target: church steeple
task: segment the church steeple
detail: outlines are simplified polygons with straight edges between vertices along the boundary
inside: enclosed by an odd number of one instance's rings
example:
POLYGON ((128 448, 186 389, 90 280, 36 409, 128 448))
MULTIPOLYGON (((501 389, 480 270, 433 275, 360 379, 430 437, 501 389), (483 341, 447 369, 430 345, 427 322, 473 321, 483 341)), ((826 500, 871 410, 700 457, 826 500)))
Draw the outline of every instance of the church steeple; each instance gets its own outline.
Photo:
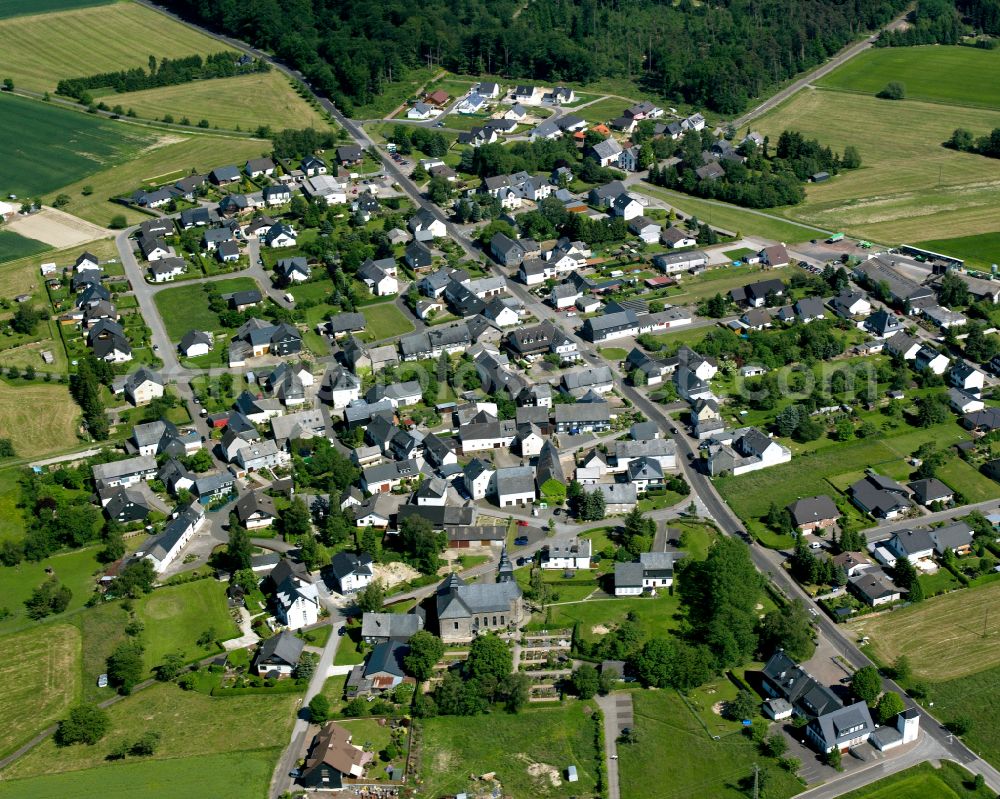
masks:
POLYGON ((498 567, 497 582, 501 583, 515 581, 514 569, 512 564, 508 557, 505 543, 502 550, 498 567))

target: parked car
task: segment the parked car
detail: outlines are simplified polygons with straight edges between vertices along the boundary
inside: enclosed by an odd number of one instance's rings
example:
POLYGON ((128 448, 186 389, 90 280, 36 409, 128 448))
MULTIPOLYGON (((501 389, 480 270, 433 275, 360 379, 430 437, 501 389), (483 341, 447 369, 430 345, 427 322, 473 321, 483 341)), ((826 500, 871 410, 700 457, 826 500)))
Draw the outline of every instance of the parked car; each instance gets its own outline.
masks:
POLYGON ((519 536, 514 539, 515 546, 524 546, 528 544, 528 536, 519 536))
POLYGON ((518 523, 517 521, 518 526, 528 526, 528 522, 524 520, 518 520, 518 523))

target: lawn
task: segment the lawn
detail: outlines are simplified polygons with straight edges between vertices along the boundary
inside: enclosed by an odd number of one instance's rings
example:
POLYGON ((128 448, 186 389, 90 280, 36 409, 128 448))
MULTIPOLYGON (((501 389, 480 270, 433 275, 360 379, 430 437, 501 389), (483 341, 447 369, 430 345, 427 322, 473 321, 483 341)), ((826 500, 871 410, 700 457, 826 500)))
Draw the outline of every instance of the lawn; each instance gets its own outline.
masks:
POLYGON ((542 709, 527 709, 515 715, 498 712, 486 716, 433 718, 422 721, 423 732, 420 797, 437 797, 459 793, 467 789, 470 775, 495 772, 505 795, 520 797, 555 797, 588 796, 594 794, 597 758, 594 724, 586 710, 595 707, 591 704, 571 700, 564 705, 542 709), (576 765, 580 781, 573 784, 564 781, 564 771, 568 765, 576 765), (554 772, 552 782, 547 774, 554 772), (539 774, 532 777, 529 769, 539 774))
POLYGON ((325 118, 294 91, 286 77, 275 69, 269 72, 228 78, 207 80, 123 94, 111 94, 102 99, 110 105, 121 104, 125 109, 132 108, 140 118, 162 119, 169 112, 177 121, 187 116, 194 125, 206 118, 212 127, 230 130, 254 130, 260 125, 269 125, 275 130, 329 127, 325 118))
POLYGON ((816 89, 801 92, 754 123, 757 128, 774 141, 784 129, 794 129, 839 151, 849 144, 858 147, 863 167, 808 187, 805 203, 778 211, 800 221, 887 244, 991 232, 996 230, 995 192, 1000 176, 1000 161, 947 149, 941 145, 957 127, 965 127, 982 136, 1000 125, 1000 110, 962 108, 910 100, 893 102, 859 94, 816 89), (863 134, 857 122, 864 119, 863 134))
POLYGON ((964 736, 967 744, 995 766, 1000 766, 1000 737, 996 709, 1000 700, 1000 666, 995 666, 968 676, 928 685, 928 701, 933 703, 933 713, 945 723, 963 717, 971 720, 970 731, 964 736))
POLYGON ((635 612, 638 617, 637 624, 644 635, 663 634, 666 630, 675 629, 679 626, 679 598, 668 593, 662 593, 655 598, 645 597, 633 597, 589 600, 572 604, 549 606, 552 620, 538 626, 553 628, 569 628, 579 623, 578 633, 582 639, 595 640, 603 634, 602 628, 611 628, 625 621, 630 612, 635 612))
POLYGON ((368 648, 361 640, 361 625, 354 625, 347 628, 346 634, 342 636, 337 648, 334 661, 334 665, 356 665, 363 662, 368 648))
POLYGON ((750 248, 743 247, 737 249, 725 251, 723 254, 732 261, 740 261, 747 256, 756 255, 756 251, 750 248))
POLYGON ((594 124, 607 123, 616 118, 622 116, 625 110, 630 104, 623 100, 614 97, 610 97, 596 101, 572 113, 594 124))
POLYGON ((175 799, 179 796, 210 796, 214 799, 241 799, 265 795, 274 767, 281 750, 277 747, 231 754, 194 756, 165 760, 139 760, 79 771, 18 779, 0 781, 0 798, 5 799, 38 799, 42 797, 72 796, 76 799, 131 799, 136 796, 137 786, 141 786, 143 799, 175 799))
MULTIPOLYGON (((555 603, 562 602, 580 602, 599 588, 596 570, 575 570, 573 578, 563 578, 563 570, 551 569, 541 570, 543 582, 550 586, 552 592, 550 601, 555 603)), ((515 570, 515 575, 519 584, 526 590, 530 584, 531 566, 515 570)))
POLYGON ((158 292, 155 296, 155 301, 168 333, 172 341, 179 341, 189 330, 222 331, 218 315, 209 308, 206 287, 211 286, 223 293, 258 288, 256 281, 249 277, 238 277, 209 284, 194 283, 171 288, 158 292))
POLYGON ((817 81, 817 86, 872 95, 882 90, 890 80, 904 83, 906 99, 961 106, 1000 109, 1000 51, 956 46, 921 46, 919 47, 879 48, 868 50, 817 81))
MULTIPOLYGON (((0 129, 0 147, 7 156, 0 162, 0 181, 4 195, 12 193, 22 197, 33 197, 47 193, 133 157, 157 138, 157 133, 137 126, 111 121, 4 93, 0 97, 0 115, 6 122, 0 129), (22 167, 27 163, 34 165, 30 170, 22 167)), ((4 23, 0 23, 0 41, 5 39, 4 23)), ((32 254, 22 252, 12 257, 32 254)))
POLYGON ((714 527, 704 522, 691 522, 685 521, 677 522, 672 519, 669 526, 681 530, 680 547, 691 559, 702 560, 707 558, 709 549, 719 534, 714 527))
MULTIPOLYGON (((70 196, 71 201, 63 210, 105 227, 115 215, 124 214, 130 223, 142 221, 149 216, 109 201, 113 198, 131 193, 138 188, 157 185, 176 180, 195 171, 202 173, 225 164, 242 164, 249 158, 258 157, 270 149, 270 145, 263 140, 191 133, 184 135, 172 132, 167 135, 161 135, 141 152, 130 157, 127 162, 113 168, 101 167, 100 171, 65 187, 63 191, 70 196), (84 186, 91 186, 94 192, 88 196, 81 194, 84 186)), ((124 123, 106 123, 119 125, 115 130, 117 136, 131 136, 135 130, 147 135, 150 129, 124 123)), ((87 121, 92 118, 73 113, 73 119, 87 121)), ((77 176, 63 177, 62 183, 77 176)))
POLYGON ((838 487, 836 477, 847 473, 860 472, 869 466, 896 479, 907 477, 911 469, 905 461, 923 442, 934 441, 942 448, 968 439, 968 435, 954 420, 926 429, 904 426, 901 434, 881 439, 867 439, 844 443, 825 442, 822 448, 794 455, 790 462, 736 477, 726 476, 715 479, 716 487, 737 514, 745 520, 765 515, 772 501, 782 506, 804 496, 829 493, 838 487))
POLYGON ((22 0, 0 0, 0 19, 29 14, 39 14, 56 11, 61 11, 90 6, 105 5, 116 0, 34 0, 28 5, 22 0))
POLYGON ((607 360, 612 361, 622 361, 627 357, 628 353, 625 349, 614 347, 608 347, 604 348, 599 348, 600 355, 607 360))
MULTIPOLYGON (((294 717, 294 709, 300 698, 296 693, 283 693, 217 698, 195 691, 183 691, 174 684, 157 683, 108 708, 111 725, 108 735, 94 746, 57 747, 51 740, 44 742, 3 772, 5 778, 30 776, 43 771, 50 773, 70 772, 97 767, 116 770, 121 764, 106 765, 105 758, 115 742, 124 738, 133 740, 147 731, 156 731, 162 737, 154 758, 159 760, 267 749, 285 746, 294 717)), ((207 795, 203 790, 197 795, 207 795)))
POLYGON ((439 72, 438 68, 428 67, 407 69, 402 80, 386 84, 383 92, 366 105, 352 107, 350 111, 350 116, 355 119, 380 119, 389 115, 409 99, 415 97, 418 90, 439 72))
MULTIPOLYGON (((131 3, 117 3, 112 5, 74 10, 40 16, 18 17, 0 22, 0 41, 4 42, 3 74, 12 78, 17 87, 41 92, 53 90, 60 79, 137 67, 147 68, 149 55, 153 53, 158 58, 209 54, 232 49, 225 45, 143 6, 131 3), (149 39, 150 30, 156 30, 155 41, 149 39), (80 58, 81 51, 88 53, 85 59, 80 58)), ((42 0, 50 7, 54 0, 42 0)), ((2 0, 6 5, 17 0, 2 0)))
POLYGON ((393 302, 385 302, 360 308, 366 319, 367 324, 366 337, 375 340, 383 340, 411 332, 414 328, 413 324, 393 302))
POLYGON ((986 788, 977 791, 972 788, 972 775, 962 767, 950 761, 944 760, 938 768, 926 762, 884 778, 856 791, 842 795, 840 799, 958 799, 963 796, 972 799, 993 799, 994 794, 986 788))
POLYGON ((998 494, 998 488, 994 482, 968 463, 956 457, 950 460, 938 470, 937 477, 948 485, 960 491, 966 498, 969 503, 977 503, 996 498, 998 494))
POLYGON ((771 218, 764 213, 719 202, 711 202, 669 190, 642 183, 632 187, 640 193, 655 197, 665 201, 687 216, 696 216, 700 220, 727 231, 749 235, 755 235, 788 243, 809 240, 826 231, 784 220, 771 218))
POLYGON ((103 603, 73 615, 69 620, 79 629, 82 636, 83 646, 80 667, 83 683, 83 697, 85 701, 101 701, 111 698, 116 693, 113 687, 98 688, 97 683, 98 676, 106 672, 106 660, 115 648, 125 637, 124 629, 129 620, 129 614, 119 602, 103 603))
MULTIPOLYGON (((668 301, 673 302, 691 303, 721 293, 725 296, 730 289, 744 285, 758 279, 763 270, 761 266, 746 265, 738 267, 724 266, 711 269, 698 276, 683 279, 680 286, 681 292, 667 296, 668 301)), ((770 274, 774 274, 781 279, 787 280, 798 267, 785 267, 778 270, 770 270, 770 274)), ((705 334, 709 331, 705 328, 694 328, 690 331, 679 331, 705 334)))
MULTIPOLYGON (((17 566, 0 566, 0 583, 3 587, 0 603, 11 611, 11 615, 0 623, 0 633, 10 632, 36 625, 25 614, 23 602, 30 597, 31 593, 49 577, 47 569, 72 591, 72 598, 66 612, 72 612, 83 607, 92 594, 95 574, 101 569, 96 557, 99 545, 51 556, 38 562, 24 561, 17 566)), ((9 502, 13 505, 19 495, 11 480, 5 479, 0 484, 4 503, 9 502)), ((20 533, 15 528, 21 528, 20 520, 12 523, 9 532, 11 537, 20 537, 20 533)), ((8 476, 14 470, 4 470, 0 475, 8 476)))
POLYGON ((239 636, 239 630, 228 614, 224 585, 209 579, 159 589, 137 602, 137 616, 145 623, 147 632, 145 658, 147 666, 151 668, 160 663, 167 654, 180 650, 188 661, 209 655, 219 651, 213 644, 206 648, 197 646, 196 641, 205 630, 213 629, 219 641, 239 636))
POLYGON ((80 689, 80 675, 76 666, 81 650, 81 636, 75 627, 65 624, 50 624, 0 639, 6 656, 0 669, 0 676, 6 689, 0 697, 0 715, 5 721, 0 727, 0 756, 7 754, 61 716, 77 700, 80 689))
POLYGON ((15 386, 0 380, 0 429, 12 440, 16 453, 20 457, 34 458, 69 449, 78 443, 76 435, 80 410, 70 397, 68 387, 64 384, 37 383, 15 386), (45 409, 44 416, 38 412, 39 407, 45 409))
POLYGON ((28 238, 12 231, 0 229, 0 263, 11 261, 27 257, 51 250, 50 246, 34 239, 28 238))
POLYGON ((639 500, 638 505, 640 511, 645 512, 671 507, 677 504, 686 497, 676 492, 667 490, 658 494, 649 494, 644 498, 639 500))
MULTIPOLYGON (((19 494, 17 483, 19 470, 16 466, 0 470, 0 541, 9 540, 20 540, 24 533, 24 527, 20 508, 18 508, 19 494)), ((7 569, 0 567, 0 576, 7 569)))
MULTIPOLYGON (((655 795, 660 799, 685 799, 696 796, 700 799, 740 799, 748 795, 737 787, 740 781, 751 777, 751 796, 753 766, 764 761, 750 741, 738 732, 714 741, 675 691, 640 691, 633 694, 635 725, 638 741, 635 745, 618 745, 621 799, 644 799, 650 795, 650 786, 656 786, 655 795)), ((766 796, 779 799, 798 793, 802 786, 797 779, 771 762, 767 764, 771 777, 766 796)))
POLYGON ((916 246, 936 252, 965 260, 968 265, 989 268, 1000 259, 1000 233, 992 232, 978 235, 929 240, 917 243, 916 246))
POLYGON ((881 662, 892 663, 900 655, 906 653, 916 678, 931 681, 941 681, 963 677, 1000 664, 1000 615, 994 612, 1000 597, 1000 583, 993 582, 977 587, 954 592, 887 614, 863 617, 850 625, 859 638, 867 635, 871 640, 870 646, 881 662))

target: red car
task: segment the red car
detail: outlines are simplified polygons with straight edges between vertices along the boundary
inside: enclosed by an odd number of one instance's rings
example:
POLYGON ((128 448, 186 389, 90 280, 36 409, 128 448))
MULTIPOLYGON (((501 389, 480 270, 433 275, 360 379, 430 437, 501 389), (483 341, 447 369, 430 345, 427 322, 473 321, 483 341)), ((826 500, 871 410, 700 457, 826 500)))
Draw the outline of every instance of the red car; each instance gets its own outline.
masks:
POLYGON ((520 520, 517 522, 518 526, 522 526, 524 527, 528 526, 528 522, 523 520, 520 520))

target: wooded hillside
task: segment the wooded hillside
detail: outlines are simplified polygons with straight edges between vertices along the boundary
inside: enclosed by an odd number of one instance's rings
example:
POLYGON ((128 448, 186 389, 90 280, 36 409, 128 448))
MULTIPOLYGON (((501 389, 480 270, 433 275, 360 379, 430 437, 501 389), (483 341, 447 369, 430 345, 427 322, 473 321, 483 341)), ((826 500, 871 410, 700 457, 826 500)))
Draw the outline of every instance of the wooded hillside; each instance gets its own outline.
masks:
POLYGON ((301 70, 318 87, 349 111, 352 104, 367 104, 388 82, 401 80, 411 68, 431 64, 466 74, 498 74, 527 80, 586 82, 606 77, 638 79, 651 94, 731 115, 775 84, 824 60, 862 32, 883 25, 905 6, 905 0, 714 0, 697 4, 683 0, 676 6, 668 0, 534 0, 528 4, 511 0, 428 0, 416 4, 405 0, 258 0, 250 4, 227 0, 167 0, 173 8, 191 18, 271 50, 301 70))

